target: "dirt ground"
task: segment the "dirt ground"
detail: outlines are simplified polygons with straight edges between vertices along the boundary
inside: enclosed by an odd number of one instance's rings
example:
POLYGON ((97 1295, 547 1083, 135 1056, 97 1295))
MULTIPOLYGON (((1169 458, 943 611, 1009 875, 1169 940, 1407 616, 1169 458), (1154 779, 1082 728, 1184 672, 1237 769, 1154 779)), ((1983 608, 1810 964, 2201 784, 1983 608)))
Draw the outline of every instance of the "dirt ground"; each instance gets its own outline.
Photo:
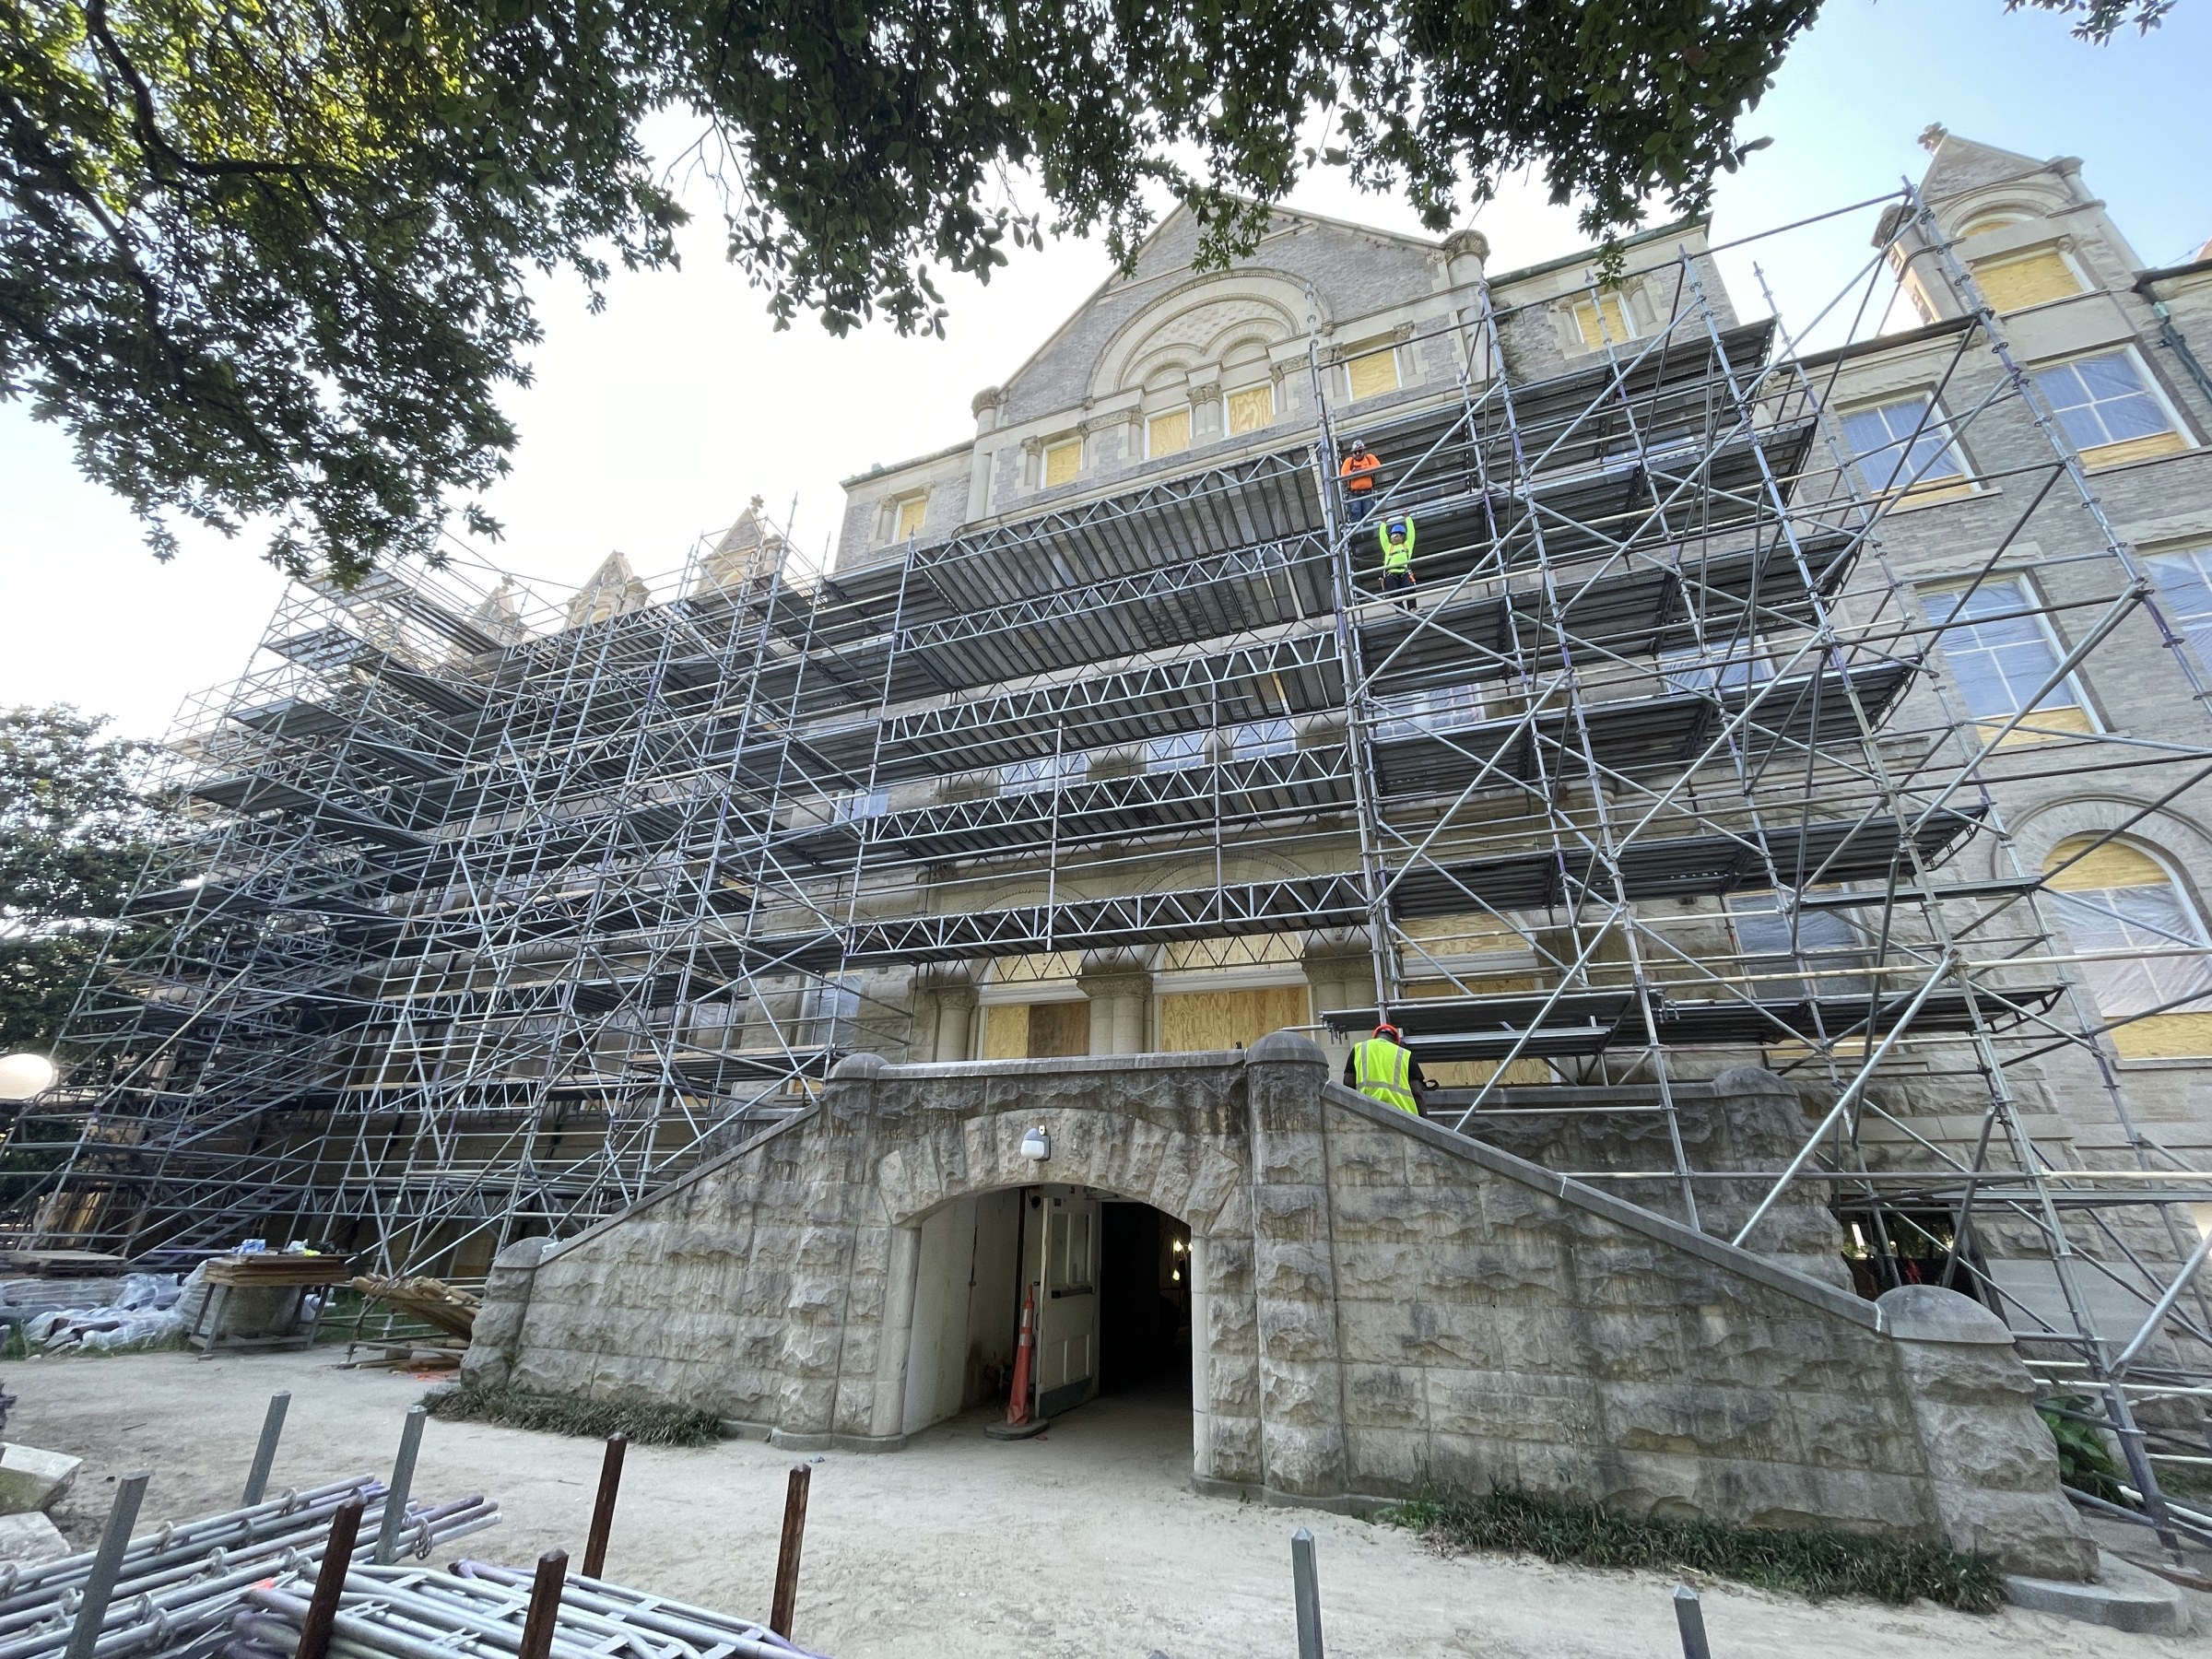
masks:
MULTIPOLYGON (((1436 1654, 1505 1659, 1677 1659, 1668 1577, 1579 1570, 1502 1557, 1441 1559, 1396 1528, 1197 1496, 1187 1490, 1189 1417, 1171 1402, 1107 1398, 1069 1415, 1041 1440, 1006 1445, 985 1441, 978 1416, 943 1425, 896 1455, 829 1455, 815 1466, 795 1638, 838 1659, 1230 1659, 1295 1652, 1288 1540, 1300 1524, 1315 1533, 1327 1651, 1337 1659, 1436 1654)), ((403 1415, 425 1384, 392 1372, 338 1371, 324 1353, 202 1359, 181 1354, 41 1359, 0 1367, 0 1382, 20 1397, 7 1437, 86 1457, 88 1465, 55 1517, 75 1542, 90 1546, 121 1472, 153 1470, 142 1525, 235 1504, 270 1393, 288 1388, 294 1396, 271 1490, 388 1468, 403 1415)), ((764 1618, 791 1453, 735 1441, 707 1449, 632 1448, 609 1556, 608 1577, 693 1602, 764 1618)), ((1769 1653, 1802 1659, 1969 1659, 2004 1654, 2212 1655, 2212 1638, 2138 1638, 2011 1609, 1993 1618, 1842 1601, 1819 1606, 1718 1583, 1700 1585, 1713 1652, 1723 1659, 1769 1653)), ((415 1488, 419 1497, 496 1496, 506 1520, 454 1551, 520 1565, 558 1546, 580 1556, 601 1453, 597 1442, 433 1419, 427 1427, 415 1488)))

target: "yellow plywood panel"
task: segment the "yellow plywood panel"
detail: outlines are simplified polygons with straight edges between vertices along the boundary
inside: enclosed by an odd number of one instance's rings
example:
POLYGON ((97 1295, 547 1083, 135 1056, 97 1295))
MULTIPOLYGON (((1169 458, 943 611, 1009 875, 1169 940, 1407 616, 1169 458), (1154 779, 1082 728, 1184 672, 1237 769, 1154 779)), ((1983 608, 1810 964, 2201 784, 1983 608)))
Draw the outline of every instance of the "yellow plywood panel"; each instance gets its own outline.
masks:
POLYGON ((1088 1001, 1069 1001, 1031 1005, 1029 1008, 1027 1055, 1031 1058, 1084 1055, 1089 1052, 1090 1007, 1088 1001))
POLYGON ((1608 344, 1618 345, 1633 338, 1622 296, 1615 294, 1580 301, 1575 305, 1573 313, 1583 347, 1586 351, 1597 351, 1608 344))
POLYGON ((2054 889, 2073 891, 2168 885, 2168 877, 2159 865, 2141 850, 2122 841, 2108 841, 2098 846, 2091 836, 2075 836, 2058 843, 2046 857, 2044 867, 2047 872, 2070 860, 2077 860, 2052 877, 2048 885, 2054 889))
POLYGON ((1082 447, 1080 439, 1073 439, 1049 446, 1045 452, 1043 484, 1047 488, 1074 482, 1080 473, 1082 447))
POLYGON ((1147 456, 1154 458, 1187 451, 1191 443, 1191 417, 1189 409, 1185 408, 1152 417, 1147 424, 1147 456))
POLYGON ((1349 359, 1347 365, 1350 396, 1354 401, 1398 390, 1401 382, 1395 349, 1387 348, 1349 359))
POLYGON ((1297 935, 1242 935, 1226 940, 1178 941, 1166 945, 1160 965, 1171 971, 1230 969, 1295 964, 1301 959, 1301 941, 1297 935))
POLYGON ((914 497, 900 504, 894 539, 903 541, 919 535, 923 528, 927 505, 926 497, 914 497))
POLYGON ((1976 486, 1971 480, 1952 479, 1945 481, 1922 483, 1904 489, 1896 499, 1900 506, 1915 507, 1963 498, 1977 493, 1976 486))
MULTIPOLYGON (((1477 1088, 1489 1082, 1500 1069, 1496 1062, 1445 1062, 1423 1065, 1423 1077, 1441 1088, 1477 1088)), ((1503 1086, 1547 1086, 1558 1081, 1549 1066, 1541 1060, 1521 1059, 1505 1065, 1503 1086)))
MULTIPOLYGON (((2022 717, 2021 723, 2004 735, 1997 747, 2011 747, 2041 742, 2059 741, 2071 735, 2094 733, 2095 728, 2087 711, 2076 705, 2040 708, 2022 717)), ((1988 720, 1976 724, 1981 741, 1987 743, 2005 728, 2005 721, 1988 720)))
POLYGON ((1164 994, 1159 1001, 1160 1050, 1171 1053, 1230 1049, 1241 1044, 1247 1047, 1277 1030, 1309 1023, 1307 990, 1300 985, 1242 990, 1164 994))
POLYGON ((2189 1058, 2212 1056, 2212 1013, 2171 1013, 2147 1017, 2119 1027, 2110 1033, 2117 1053, 2125 1059, 2189 1058))
POLYGON ((2187 441, 2179 432, 2170 431, 2089 448, 2079 453, 2085 465, 2096 467, 2124 465, 2182 452, 2187 448, 2187 441))
POLYGON ((1976 264, 1972 273, 1993 308, 2002 314, 2081 293, 2081 284, 2055 249, 2043 249, 2022 257, 1976 264))
POLYGON ((1230 393, 1228 398, 1228 424, 1230 436, 1260 430, 1274 422, 1274 401, 1271 385, 1263 384, 1230 393))
POLYGON ((1030 1006, 1026 1005, 995 1005, 984 1007, 982 1060, 1028 1058, 1030 1053, 1030 1006))

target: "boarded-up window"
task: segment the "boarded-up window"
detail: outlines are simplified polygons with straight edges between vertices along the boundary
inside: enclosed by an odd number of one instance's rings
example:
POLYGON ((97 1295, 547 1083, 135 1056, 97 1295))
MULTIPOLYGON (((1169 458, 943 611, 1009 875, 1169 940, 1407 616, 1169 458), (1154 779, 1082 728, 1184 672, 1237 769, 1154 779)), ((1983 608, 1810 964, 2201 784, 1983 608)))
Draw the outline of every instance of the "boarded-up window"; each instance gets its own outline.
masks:
POLYGON ((1263 1037, 1284 1028, 1309 1023, 1307 990, 1300 985, 1241 990, 1164 994, 1159 1001, 1160 1050, 1169 1053, 1214 1051, 1251 1045, 1263 1037))
POLYGON ((923 529, 927 507, 926 495, 916 495, 899 503, 893 539, 901 542, 920 535, 923 529))
POLYGON ((1032 1058, 1087 1054, 1089 1051, 1089 1004, 1086 1001, 1066 1001, 1031 1005, 1029 1010, 1028 1056, 1032 1058))
POLYGON ((1395 348, 1386 348, 1350 359, 1346 365, 1350 396, 1355 401, 1398 390, 1401 382, 1395 348))
POLYGON ((1022 1005, 994 1005, 985 1007, 982 1059, 993 1060, 1084 1055, 1089 1051, 1089 1006, 1088 1001, 1077 1000, 1022 1005))
POLYGON ((1572 313, 1583 347, 1585 351, 1597 351, 1608 345, 1618 346, 1635 338, 1632 322, 1623 296, 1618 293, 1607 293, 1583 299, 1575 303, 1572 313))
POLYGON ((2193 908, 2158 861, 2130 843, 2084 836, 2063 841, 2044 860, 2054 913, 2069 952, 2095 958, 2079 965, 2099 1011, 2107 1020, 2129 1019, 2109 1033, 2117 1051, 2128 1059, 2212 1055, 2212 967, 2204 952, 2208 939, 2193 908))
POLYGON ((1230 393, 1227 398, 1228 429, 1232 436, 1259 430, 1272 424, 1274 419, 1274 402, 1271 385, 1262 384, 1230 393))
POLYGON ((1043 487, 1050 488, 1075 482, 1080 471, 1082 455, 1082 443, 1080 438, 1072 438, 1049 445, 1044 453, 1043 487))
POLYGON ((1188 407, 1151 417, 1147 423, 1147 457, 1156 458, 1186 451, 1191 445, 1191 417, 1188 407))
POLYGON ((1977 263, 1972 268, 1974 276, 1993 308, 2002 314, 2081 293, 2081 283, 2056 249, 2041 249, 2022 256, 1977 263))

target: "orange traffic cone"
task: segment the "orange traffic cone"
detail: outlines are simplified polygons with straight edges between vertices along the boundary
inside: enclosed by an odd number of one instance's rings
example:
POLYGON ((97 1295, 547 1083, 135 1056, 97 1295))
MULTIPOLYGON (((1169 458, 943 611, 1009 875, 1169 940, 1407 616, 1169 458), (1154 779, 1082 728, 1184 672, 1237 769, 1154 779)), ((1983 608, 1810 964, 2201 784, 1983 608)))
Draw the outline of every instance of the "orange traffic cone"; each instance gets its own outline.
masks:
POLYGON ((1004 1422, 986 1426, 985 1433, 992 1439, 1009 1440, 1028 1438, 1040 1433, 1049 1427, 1049 1419, 1031 1417, 1029 1408, 1035 1335, 1035 1284, 1030 1284, 1025 1291, 1007 1414, 1004 1422))

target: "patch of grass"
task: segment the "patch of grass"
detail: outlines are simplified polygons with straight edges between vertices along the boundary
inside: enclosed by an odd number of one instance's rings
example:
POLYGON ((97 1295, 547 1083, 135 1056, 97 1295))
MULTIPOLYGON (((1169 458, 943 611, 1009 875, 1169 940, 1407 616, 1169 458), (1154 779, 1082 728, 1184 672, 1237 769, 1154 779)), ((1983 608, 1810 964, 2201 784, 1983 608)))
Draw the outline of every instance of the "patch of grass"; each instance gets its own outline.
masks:
POLYGON ((620 1431, 633 1443, 700 1447, 720 1440, 720 1418, 706 1410, 647 1402, 598 1401, 534 1393, 504 1384, 431 1392, 423 1399, 431 1416, 454 1420, 470 1420, 582 1437, 601 1438, 620 1431))
POLYGON ((1863 1536, 1833 1531, 1745 1528, 1707 1521, 1636 1516, 1507 1488, 1474 1498, 1430 1488, 1390 1512, 1383 1518, 1455 1549, 1519 1549, 1558 1563, 1700 1572, 1814 1598, 1857 1594, 1896 1605, 1924 1598, 1967 1612, 1994 1613, 2003 1603, 2000 1571, 1988 1559, 1960 1553, 1938 1543, 1863 1536))

